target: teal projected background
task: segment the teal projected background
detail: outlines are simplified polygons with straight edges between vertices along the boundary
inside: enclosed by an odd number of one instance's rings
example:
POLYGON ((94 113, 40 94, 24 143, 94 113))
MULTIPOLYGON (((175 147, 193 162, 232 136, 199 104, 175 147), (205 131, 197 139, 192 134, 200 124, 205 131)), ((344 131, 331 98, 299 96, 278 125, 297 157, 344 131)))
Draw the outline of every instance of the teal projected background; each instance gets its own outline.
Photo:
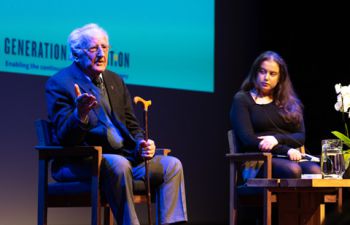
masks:
POLYGON ((174 1, 154 0, 147 1, 141 0, 124 1, 114 0, 97 1, 65 0, 54 1, 34 0, 17 0, 15 1, 6 1, 1 4, 2 12, 0 23, 1 30, 0 37, 0 71, 28 74, 51 76, 60 69, 70 64, 68 48, 66 42, 69 33, 76 28, 92 22, 97 23, 109 33, 111 47, 108 69, 116 72, 122 76, 128 84, 210 92, 214 92, 214 0, 178 0, 174 1))

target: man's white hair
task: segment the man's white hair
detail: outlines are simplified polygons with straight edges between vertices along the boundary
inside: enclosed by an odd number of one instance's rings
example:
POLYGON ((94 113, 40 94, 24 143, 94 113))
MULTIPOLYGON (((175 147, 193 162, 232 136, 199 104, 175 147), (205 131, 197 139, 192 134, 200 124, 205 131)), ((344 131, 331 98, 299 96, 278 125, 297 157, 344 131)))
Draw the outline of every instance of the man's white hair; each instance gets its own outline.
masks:
POLYGON ((81 52, 84 47, 86 47, 86 42, 87 44, 88 40, 95 36, 97 34, 101 34, 101 33, 107 38, 107 42, 109 42, 109 40, 107 32, 102 28, 96 24, 94 23, 89 23, 91 24, 87 24, 82 27, 76 29, 71 32, 68 38, 68 43, 70 50, 70 59, 74 60, 81 52))

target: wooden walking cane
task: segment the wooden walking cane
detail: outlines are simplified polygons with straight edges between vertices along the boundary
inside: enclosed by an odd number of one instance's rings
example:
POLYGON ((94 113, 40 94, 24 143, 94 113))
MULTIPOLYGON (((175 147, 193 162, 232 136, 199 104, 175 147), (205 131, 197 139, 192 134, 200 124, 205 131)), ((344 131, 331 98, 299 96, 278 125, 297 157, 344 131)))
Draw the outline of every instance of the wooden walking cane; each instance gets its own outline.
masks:
MULTIPOLYGON (((147 200, 148 216, 148 221, 149 225, 152 225, 151 208, 151 196, 150 189, 149 170, 149 160, 148 158, 144 158, 145 163, 145 167, 146 187, 147 194, 146 198, 147 200)), ((143 104, 144 110, 144 121, 145 137, 145 141, 147 142, 149 137, 148 126, 148 108, 151 104, 151 100, 149 100, 147 101, 142 98, 138 96, 135 96, 134 98, 134 102, 136 105, 139 101, 140 102, 143 104)))

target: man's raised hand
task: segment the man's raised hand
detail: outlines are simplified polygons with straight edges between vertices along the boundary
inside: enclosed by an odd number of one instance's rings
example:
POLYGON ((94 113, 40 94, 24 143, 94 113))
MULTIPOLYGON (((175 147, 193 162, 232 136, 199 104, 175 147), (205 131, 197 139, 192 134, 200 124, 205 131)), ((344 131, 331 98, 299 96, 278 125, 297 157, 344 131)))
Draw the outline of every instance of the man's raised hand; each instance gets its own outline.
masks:
POLYGON ((74 84, 74 86, 76 97, 76 105, 79 118, 83 121, 86 121, 87 119, 88 114, 92 108, 93 108, 98 104, 95 96, 91 94, 87 93, 81 93, 80 88, 78 85, 79 84, 74 84))

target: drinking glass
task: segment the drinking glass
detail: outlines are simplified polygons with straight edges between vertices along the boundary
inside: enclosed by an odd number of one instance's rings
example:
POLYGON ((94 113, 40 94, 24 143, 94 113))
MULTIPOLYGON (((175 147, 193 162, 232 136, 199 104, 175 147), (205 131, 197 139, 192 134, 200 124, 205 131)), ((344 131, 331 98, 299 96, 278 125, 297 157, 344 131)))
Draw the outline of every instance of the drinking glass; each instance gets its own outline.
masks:
POLYGON ((324 179, 342 179, 342 177, 345 171, 345 163, 344 158, 342 152, 342 141, 339 139, 324 139, 326 140, 322 140, 322 147, 321 164, 321 168, 322 174, 324 179))

